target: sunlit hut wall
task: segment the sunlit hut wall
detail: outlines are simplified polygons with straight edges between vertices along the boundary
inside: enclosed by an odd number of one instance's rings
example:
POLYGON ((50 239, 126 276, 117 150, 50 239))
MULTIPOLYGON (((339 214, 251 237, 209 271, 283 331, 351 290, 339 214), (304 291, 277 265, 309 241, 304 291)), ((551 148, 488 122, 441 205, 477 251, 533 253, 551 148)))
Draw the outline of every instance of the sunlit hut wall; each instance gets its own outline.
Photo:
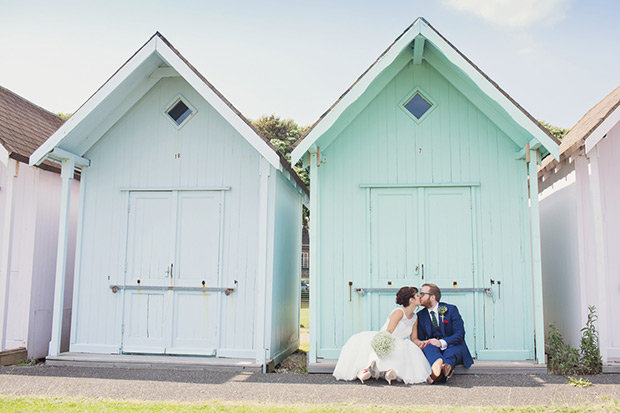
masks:
POLYGON ((299 346, 299 293, 302 204, 308 191, 287 163, 235 108, 162 37, 158 32, 54 135, 30 158, 34 164, 50 156, 82 170, 81 222, 78 232, 78 251, 70 352, 199 355, 248 360, 261 366, 277 362, 299 346))
MULTIPOLYGON (((0 260, 0 351, 24 349, 23 357, 42 358, 48 354, 52 325, 52 307, 55 281, 56 253, 58 238, 59 204, 61 193, 60 165, 49 162, 34 167, 28 166, 28 158, 38 146, 63 124, 62 119, 5 88, 0 87, 0 260)), ((61 326, 60 337, 63 350, 68 349, 71 308, 71 293, 73 278, 73 264, 66 267, 66 298, 62 304, 62 309, 68 321, 61 326)), ((77 201, 71 205, 68 218, 68 258, 72 263, 74 258, 77 215, 77 201)), ((76 198, 79 194, 79 181, 71 185, 71 191, 76 198)))
POLYGON ((310 230, 310 263, 312 286, 310 293, 310 369, 319 369, 324 359, 336 359, 347 338, 357 331, 379 329, 394 305, 394 294, 400 286, 435 283, 443 290, 442 300, 458 305, 465 321, 467 345, 476 358, 490 360, 544 360, 544 339, 534 334, 543 330, 537 196, 532 199, 531 214, 528 197, 528 176, 535 172, 538 153, 551 151, 557 158, 558 144, 551 135, 422 18, 407 29, 314 126, 308 134, 297 142, 291 160, 302 159, 309 169, 312 188, 310 230))
POLYGON ((614 315, 620 313, 620 263, 617 258, 620 247, 620 194, 618 187, 620 180, 620 169, 617 161, 620 156, 620 112, 617 108, 620 101, 620 88, 616 88, 586 113, 562 140, 560 147, 561 153, 559 160, 549 158, 544 160, 538 173, 541 196, 540 206, 546 322, 555 324, 568 343, 576 347, 580 344, 581 330, 586 324, 589 306, 595 306, 598 317, 597 327, 600 335, 600 349, 604 361, 620 360, 620 329, 614 315))

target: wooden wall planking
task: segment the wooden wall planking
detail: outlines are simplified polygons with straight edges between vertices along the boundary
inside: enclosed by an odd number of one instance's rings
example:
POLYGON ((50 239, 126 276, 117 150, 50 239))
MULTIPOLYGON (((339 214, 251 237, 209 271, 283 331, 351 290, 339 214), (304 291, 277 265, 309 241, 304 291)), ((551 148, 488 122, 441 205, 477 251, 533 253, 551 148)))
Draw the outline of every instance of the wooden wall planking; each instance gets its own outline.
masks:
POLYGON ((222 262, 223 286, 235 286, 235 291, 230 297, 223 297, 221 347, 227 349, 251 349, 254 324, 252 313, 243 310, 252 307, 256 267, 258 183, 259 154, 181 78, 163 79, 129 111, 85 156, 91 160, 91 167, 85 169, 86 185, 82 252, 79 283, 76 288, 77 299, 75 346, 96 348, 120 346, 120 328, 121 294, 112 294, 108 285, 123 282, 123 251, 125 240, 126 195, 120 191, 120 187, 232 187, 224 195, 223 257, 222 262), (162 114, 163 109, 180 92, 197 110, 197 114, 178 131, 162 114), (181 153, 180 159, 175 159, 174 153, 181 153))
POLYGON ((450 183, 479 182, 480 208, 478 258, 481 264, 477 271, 476 283, 480 286, 488 286, 491 278, 502 280, 502 298, 495 305, 495 324, 487 327, 487 350, 509 350, 532 352, 532 330, 527 328, 527 319, 533 315, 524 294, 531 285, 531 276, 523 255, 529 253, 525 248, 521 229, 526 218, 519 212, 528 201, 523 191, 525 172, 523 162, 513 159, 517 146, 463 95, 426 61, 419 67, 406 66, 366 107, 329 146, 320 149, 327 162, 318 169, 321 192, 321 247, 319 306, 320 330, 318 334, 318 356, 333 357, 351 334, 369 327, 369 320, 361 316, 363 303, 355 293, 350 305, 348 299, 348 280, 361 287, 368 282, 365 256, 369 253, 365 239, 370 234, 364 234, 367 217, 365 193, 360 184, 450 183), (419 125, 410 119, 398 105, 417 85, 438 103, 436 109, 419 125), (515 313, 516 307, 522 315, 507 329, 506 323, 515 313))

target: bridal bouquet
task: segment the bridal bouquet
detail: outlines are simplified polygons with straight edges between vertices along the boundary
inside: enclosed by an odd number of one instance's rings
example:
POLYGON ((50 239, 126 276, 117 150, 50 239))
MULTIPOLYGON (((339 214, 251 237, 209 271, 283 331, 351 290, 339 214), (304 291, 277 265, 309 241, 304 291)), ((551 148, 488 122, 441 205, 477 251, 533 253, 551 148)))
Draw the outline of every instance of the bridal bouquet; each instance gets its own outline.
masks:
POLYGON ((371 341, 371 346, 377 355, 379 357, 383 357, 389 354, 393 350, 395 342, 395 339, 393 335, 385 331, 379 331, 373 338, 371 341))

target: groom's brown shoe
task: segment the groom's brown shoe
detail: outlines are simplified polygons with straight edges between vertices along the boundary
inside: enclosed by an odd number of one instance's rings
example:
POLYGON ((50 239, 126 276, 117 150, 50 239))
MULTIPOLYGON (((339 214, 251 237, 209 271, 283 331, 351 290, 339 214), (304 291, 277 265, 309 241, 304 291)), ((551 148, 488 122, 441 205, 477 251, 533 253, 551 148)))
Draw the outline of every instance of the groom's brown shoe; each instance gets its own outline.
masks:
POLYGON ((445 377, 445 381, 447 382, 452 376, 454 374, 454 370, 452 366, 449 364, 443 364, 442 368, 442 372, 445 377))
POLYGON ((437 359, 433 364, 431 367, 431 375, 428 376, 426 380, 428 384, 434 384, 441 381, 442 378, 444 374, 443 371, 443 360, 441 359, 437 359))

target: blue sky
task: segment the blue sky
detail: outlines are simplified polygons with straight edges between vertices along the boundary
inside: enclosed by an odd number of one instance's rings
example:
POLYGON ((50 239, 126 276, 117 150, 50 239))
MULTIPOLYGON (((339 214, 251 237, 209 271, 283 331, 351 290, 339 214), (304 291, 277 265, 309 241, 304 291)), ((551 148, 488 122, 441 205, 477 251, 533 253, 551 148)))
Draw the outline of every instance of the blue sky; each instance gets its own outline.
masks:
POLYGON ((160 32, 248 118, 274 113, 303 125, 312 124, 416 17, 422 16, 535 117, 566 128, 574 125, 587 110, 620 84, 620 0, 442 0, 326 1, 322 0, 218 1, 43 1, 20 2, 0 0, 0 84, 53 112, 73 112, 156 31, 160 32))

